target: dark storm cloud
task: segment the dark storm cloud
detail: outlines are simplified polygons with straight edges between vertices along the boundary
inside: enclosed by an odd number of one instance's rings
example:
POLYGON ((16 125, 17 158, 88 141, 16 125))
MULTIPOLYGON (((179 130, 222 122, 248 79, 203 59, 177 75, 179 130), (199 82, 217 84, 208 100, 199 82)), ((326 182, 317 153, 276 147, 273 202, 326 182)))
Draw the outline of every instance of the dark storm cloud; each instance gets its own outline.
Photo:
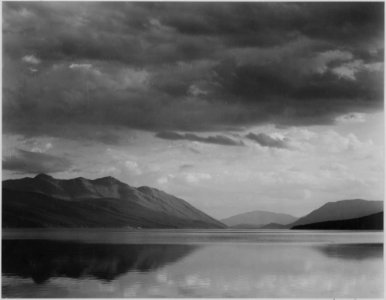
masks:
POLYGON ((240 141, 236 141, 226 136, 220 135, 205 137, 201 137, 195 134, 189 133, 182 134, 175 132, 167 131, 163 131, 165 132, 160 132, 156 134, 156 137, 163 139, 172 140, 183 140, 196 141, 206 143, 216 144, 228 146, 240 146, 245 145, 240 141))
POLYGON ((262 146, 268 147, 279 148, 289 148, 287 143, 285 140, 277 139, 273 138, 266 134, 262 133, 256 134, 252 133, 248 133, 250 134, 246 135, 246 138, 250 139, 256 142, 262 146))
MULTIPOLYGON (((78 128, 107 127, 111 128, 115 126, 153 131, 211 131, 265 123, 282 125, 331 124, 337 116, 351 112, 381 110, 383 102, 383 3, 346 2, 342 3, 195 3, 72 2, 7 2, 3 7, 3 131, 28 135, 80 136, 78 128)), ((100 141, 108 143, 118 143, 117 138, 100 132, 100 141)), ((83 135, 90 139, 91 133, 83 135)))
POLYGON ((26 173, 52 173, 64 171, 68 170, 71 166, 71 163, 67 159, 43 153, 34 152, 18 149, 16 155, 9 156, 3 158, 2 165, 3 169, 6 170, 16 171, 26 173))

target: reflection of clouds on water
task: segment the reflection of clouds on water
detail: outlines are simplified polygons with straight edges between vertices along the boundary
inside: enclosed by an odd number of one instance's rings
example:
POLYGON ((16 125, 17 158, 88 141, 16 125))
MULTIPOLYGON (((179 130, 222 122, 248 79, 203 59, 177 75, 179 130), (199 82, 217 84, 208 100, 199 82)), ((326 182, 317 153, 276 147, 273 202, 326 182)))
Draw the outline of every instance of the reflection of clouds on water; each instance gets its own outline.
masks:
MULTIPOLYGON (((143 297, 161 296, 168 297, 292 297, 379 297, 382 293, 382 268, 380 268, 379 259, 358 261, 332 260, 313 246, 300 245, 285 246, 227 245, 215 245, 213 246, 204 246, 175 264, 166 266, 142 283, 141 288, 137 288, 136 295, 143 297)), ((334 245, 337 249, 340 245, 334 245)))
POLYGON ((116 287, 112 284, 104 282, 98 282, 98 288, 100 291, 109 292, 107 293, 112 293, 116 291, 116 287))
POLYGON ((356 297, 381 297, 383 292, 383 270, 382 245, 360 245, 356 244, 346 245, 335 244, 321 245, 290 244, 286 245, 264 244, 222 244, 212 243, 191 249, 185 248, 175 248, 165 245, 150 252, 143 250, 137 263, 131 266, 148 265, 155 267, 144 272, 134 268, 129 269, 110 282, 86 278, 80 280, 68 278, 53 278, 48 282, 40 286, 46 289, 45 295, 56 295, 55 289, 61 289, 63 295, 89 295, 101 297, 171 297, 188 297, 192 298, 211 297, 250 297, 254 298, 307 297, 345 297, 349 298, 356 297), (158 265, 151 261, 158 260, 158 265))
POLYGON ((130 285, 124 289, 123 297, 136 297, 137 295, 137 293, 140 288, 140 284, 136 283, 137 284, 130 285))
MULTIPOLYGON (((190 276, 189 285, 182 279, 176 282, 183 290, 194 286, 194 289, 190 289, 194 297, 206 296, 211 297, 317 297, 378 297, 382 295, 383 279, 382 258, 371 250, 367 251, 367 258, 363 255, 362 261, 350 260, 332 259, 313 246, 299 245, 278 246, 274 245, 215 245, 201 248, 175 265, 170 269, 177 269, 176 273, 181 269, 189 270, 189 274, 198 274, 199 278, 190 276)), ((342 253, 352 252, 355 250, 343 248, 342 253)), ((339 252, 340 245, 334 245, 335 250, 339 252)), ((361 251, 365 246, 361 245, 356 251, 361 251)))
POLYGON ((156 276, 158 282, 163 283, 167 283, 168 281, 168 274, 165 272, 158 272, 156 276))
POLYGON ((184 286, 189 287, 209 287, 211 282, 211 280, 207 278, 202 278, 198 275, 196 274, 192 274, 194 275, 190 275, 186 276, 183 282, 184 282, 184 286))

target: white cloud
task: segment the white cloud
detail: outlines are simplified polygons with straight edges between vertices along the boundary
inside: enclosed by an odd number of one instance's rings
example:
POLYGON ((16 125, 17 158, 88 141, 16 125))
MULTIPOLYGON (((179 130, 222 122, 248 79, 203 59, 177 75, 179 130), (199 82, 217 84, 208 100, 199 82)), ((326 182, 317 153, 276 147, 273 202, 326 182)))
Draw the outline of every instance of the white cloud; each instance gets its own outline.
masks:
POLYGON ((382 62, 378 62, 374 63, 364 64, 364 68, 369 71, 376 72, 378 72, 383 71, 384 67, 384 63, 382 62))
POLYGON ((329 50, 331 51, 326 51, 318 54, 313 60, 311 63, 312 67, 313 67, 315 72, 320 73, 325 73, 328 69, 328 65, 330 62, 337 61, 346 61, 352 59, 353 55, 349 52, 347 51, 335 50, 329 50))
POLYGON ((330 70, 340 78, 342 78, 350 80, 356 80, 356 74, 361 71, 364 70, 371 72, 378 72, 383 71, 383 63, 381 62, 372 63, 366 64, 361 60, 351 60, 353 61, 346 62, 330 70))
POLYGON ((138 175, 142 174, 142 171, 139 166, 137 162, 129 160, 126 160, 124 163, 125 166, 127 170, 131 172, 136 175, 138 175))
MULTIPOLYGON (((89 76, 90 83, 99 87, 103 86, 111 88, 115 90, 136 89, 143 89, 148 87, 149 79, 149 73, 145 70, 123 67, 117 66, 113 68, 107 68, 105 64, 101 63, 97 65, 86 63, 72 63, 67 67, 72 70, 76 70, 86 72, 89 76)), ((59 71, 64 67, 60 65, 55 67, 59 71)))
POLYGON ((118 86, 119 84, 122 89, 129 88, 146 88, 149 82, 149 73, 145 70, 138 70, 129 68, 125 68, 118 73, 117 78, 117 84, 118 86))
POLYGON ((43 144, 35 143, 34 145, 31 149, 32 152, 35 152, 44 153, 51 149, 53 147, 52 143, 48 142, 43 144))
POLYGON ((24 55, 26 56, 22 57, 22 61, 27 63, 30 64, 37 65, 41 63, 41 60, 35 56, 33 55, 24 55))
POLYGON ((363 113, 350 113, 348 114, 342 115, 336 118, 336 122, 341 123, 364 123, 366 120, 366 115, 363 113))
POLYGON ((340 78, 342 78, 350 80, 356 80, 356 76, 355 78, 356 73, 360 71, 363 67, 363 61, 361 60, 354 60, 349 62, 348 62, 341 65, 332 69, 332 72, 338 76, 340 78))
POLYGON ((169 181, 168 177, 166 176, 162 176, 164 177, 161 177, 157 179, 157 184, 162 186, 167 184, 169 181))
POLYGON ((111 175, 109 176, 115 175, 119 173, 119 171, 116 167, 110 166, 105 166, 104 168, 104 166, 100 168, 98 174, 99 172, 100 176, 106 176, 111 175))
MULTIPOLYGON (((321 155, 326 156, 325 153, 336 154, 341 154, 349 152, 353 154, 361 154, 368 153, 374 150, 374 144, 372 140, 362 141, 353 133, 342 134, 333 129, 313 131, 307 129, 295 128, 283 131, 283 135, 289 138, 290 144, 293 148, 310 156, 321 155)), ((353 113, 341 116, 336 119, 338 124, 353 123, 362 123, 366 121, 365 114, 353 113)))
POLYGON ((196 97, 203 95, 206 95, 207 93, 207 92, 203 90, 198 86, 194 84, 192 84, 189 88, 188 93, 193 96, 196 97))
POLYGON ((25 8, 23 8, 18 11, 20 16, 26 18, 30 17, 34 15, 31 11, 25 8))
POLYGON ((148 21, 149 27, 152 31, 158 33, 156 32, 161 33, 161 32, 165 34, 171 33, 175 30, 172 27, 162 24, 160 20, 155 18, 150 18, 148 21))
POLYGON ((203 180, 208 180, 212 178, 213 177, 209 174, 205 173, 186 173, 185 175, 184 173, 185 180, 189 183, 195 184, 198 183, 203 180))
POLYGON ((68 67, 71 69, 88 69, 92 68, 92 64, 81 64, 73 63, 68 67))
POLYGON ((51 138, 32 138, 26 139, 20 138, 20 143, 18 146, 18 148, 37 153, 45 153, 53 148, 54 142, 55 139, 51 138))

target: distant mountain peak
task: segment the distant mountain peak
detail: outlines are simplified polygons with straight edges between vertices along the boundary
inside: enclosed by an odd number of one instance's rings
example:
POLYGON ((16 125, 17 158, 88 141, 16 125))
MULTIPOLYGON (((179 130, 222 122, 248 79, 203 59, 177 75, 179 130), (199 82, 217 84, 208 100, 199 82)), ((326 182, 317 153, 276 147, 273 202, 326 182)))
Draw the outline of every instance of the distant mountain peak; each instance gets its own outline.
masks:
POLYGON ((256 210, 248 212, 239 214, 220 220, 225 224, 229 226, 246 226, 249 228, 253 227, 257 228, 261 227, 270 223, 276 223, 284 225, 294 222, 297 218, 289 214, 279 213, 261 210, 256 210))
POLYGON ((121 184, 123 183, 114 177, 110 176, 106 176, 104 177, 99 178, 92 180, 95 182, 99 182, 100 184, 100 182, 109 184, 114 183, 121 183, 121 184))
POLYGON ((40 173, 38 174, 33 178, 38 179, 52 180, 55 178, 51 176, 44 173, 40 173))
POLYGON ((83 177, 77 177, 71 180, 84 181, 85 181, 89 180, 83 177))
POLYGON ((110 176, 104 176, 106 177, 102 177, 99 179, 112 180, 118 180, 114 177, 110 176))
POLYGON ((142 186, 138 187, 138 189, 147 190, 157 190, 154 188, 152 188, 148 186, 142 186))

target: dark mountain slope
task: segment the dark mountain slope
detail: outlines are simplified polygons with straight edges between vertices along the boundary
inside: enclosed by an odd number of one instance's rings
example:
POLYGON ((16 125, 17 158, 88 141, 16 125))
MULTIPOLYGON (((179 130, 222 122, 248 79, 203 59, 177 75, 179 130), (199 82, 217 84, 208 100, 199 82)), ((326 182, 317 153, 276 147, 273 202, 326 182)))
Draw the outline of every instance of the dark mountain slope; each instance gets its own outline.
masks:
POLYGON ((383 201, 373 201, 358 199, 352 200, 344 200, 333 202, 329 202, 327 203, 303 217, 300 218, 292 224, 288 224, 292 227, 299 225, 308 224, 327 221, 338 220, 342 220, 362 217, 365 216, 383 211, 383 201))
POLYGON ((358 218, 349 219, 345 220, 340 220, 321 222, 302 225, 295 226, 290 229, 308 229, 331 230, 383 230, 383 212, 379 212, 381 213, 371 214, 371 215, 358 218))
POLYGON ((3 181, 3 227, 120 227, 125 226, 149 228, 225 228, 223 224, 195 208, 183 200, 158 190, 147 187, 133 188, 111 177, 94 180, 89 180, 82 178, 78 178, 67 180, 59 180, 46 175, 39 175, 34 178, 26 178, 19 180, 3 181))

